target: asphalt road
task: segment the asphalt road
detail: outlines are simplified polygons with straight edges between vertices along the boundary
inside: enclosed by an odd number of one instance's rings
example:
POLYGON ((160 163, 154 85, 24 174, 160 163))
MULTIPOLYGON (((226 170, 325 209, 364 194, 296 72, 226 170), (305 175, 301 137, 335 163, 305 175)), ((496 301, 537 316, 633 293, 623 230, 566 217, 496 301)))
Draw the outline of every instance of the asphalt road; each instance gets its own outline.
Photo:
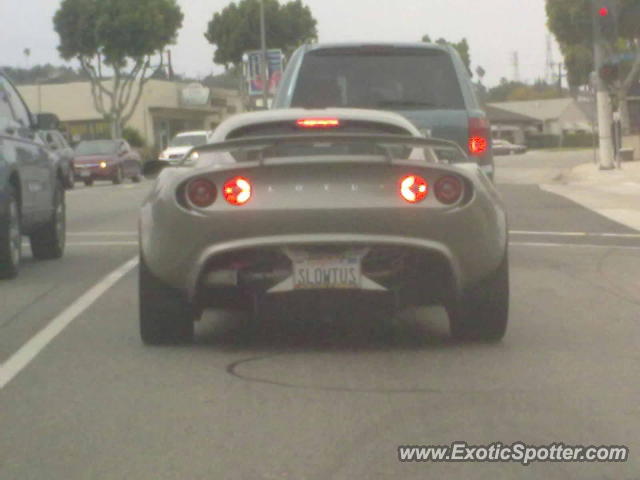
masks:
POLYGON ((62 261, 36 262, 27 257, 19 279, 0 283, 0 360, 5 378, 10 366, 16 373, 0 391, 0 478, 4 480, 147 479, 313 480, 342 479, 596 479, 635 480, 640 478, 640 354, 638 349, 640 300, 640 235, 536 186, 537 181, 551 181, 589 153, 537 154, 500 159, 499 187, 509 207, 511 222, 512 323, 506 339, 498 345, 458 344, 449 340, 445 313, 438 308, 404 312, 399 318, 392 338, 381 339, 362 317, 347 325, 326 324, 300 325, 284 317, 258 330, 245 328, 237 317, 209 312, 198 326, 195 346, 145 348, 138 339, 136 270, 132 263, 104 281, 105 277, 136 256, 136 210, 149 184, 80 188, 68 194, 69 230, 68 252, 62 261), (628 445, 632 456, 625 464, 468 464, 400 463, 397 458, 398 445, 446 444, 462 440, 474 445, 521 441, 536 445, 628 445), (52 323, 58 328, 49 343, 28 341, 52 323))

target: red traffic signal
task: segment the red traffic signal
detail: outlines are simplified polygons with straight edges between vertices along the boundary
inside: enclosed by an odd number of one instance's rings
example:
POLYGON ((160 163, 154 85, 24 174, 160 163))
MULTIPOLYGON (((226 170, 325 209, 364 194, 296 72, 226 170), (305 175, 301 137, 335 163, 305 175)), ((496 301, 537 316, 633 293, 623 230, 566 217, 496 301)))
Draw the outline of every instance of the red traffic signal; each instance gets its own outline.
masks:
POLYGON ((594 15, 597 23, 600 35, 605 39, 609 41, 613 41, 617 39, 618 35, 618 27, 617 22, 619 10, 618 9, 618 5, 616 0, 595 0, 593 14, 594 15))

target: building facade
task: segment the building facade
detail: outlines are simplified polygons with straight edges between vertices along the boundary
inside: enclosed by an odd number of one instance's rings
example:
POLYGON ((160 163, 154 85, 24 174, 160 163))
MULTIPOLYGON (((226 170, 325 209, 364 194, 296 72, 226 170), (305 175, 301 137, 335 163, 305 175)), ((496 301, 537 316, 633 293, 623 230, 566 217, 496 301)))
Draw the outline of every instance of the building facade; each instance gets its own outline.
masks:
POLYGON ((524 143, 527 138, 538 135, 554 136, 561 139, 568 135, 592 133, 594 128, 593 104, 579 102, 571 98, 507 102, 492 103, 487 105, 487 113, 496 138, 505 138, 518 143, 524 143))
MULTIPOLYGON (((205 87, 200 84, 151 79, 146 83, 140 101, 126 126, 133 128, 139 132, 149 146, 159 149, 165 148, 170 140, 178 133, 191 130, 211 130, 227 117, 242 110, 242 101, 238 91, 205 87)), ((32 111, 36 113, 52 113, 58 116, 62 124, 73 141, 79 141, 85 139, 108 138, 110 134, 109 124, 95 108, 90 82, 74 82, 64 84, 24 85, 19 87, 20 92, 32 111)))

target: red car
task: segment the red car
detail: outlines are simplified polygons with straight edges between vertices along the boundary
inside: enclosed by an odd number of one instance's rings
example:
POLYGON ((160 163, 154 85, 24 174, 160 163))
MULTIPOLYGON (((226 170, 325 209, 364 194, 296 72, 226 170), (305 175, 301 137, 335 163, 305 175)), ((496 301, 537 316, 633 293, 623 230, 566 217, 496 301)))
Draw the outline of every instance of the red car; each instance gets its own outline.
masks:
POLYGON ((104 180, 111 181, 115 184, 120 184, 124 179, 129 178, 134 182, 140 182, 142 173, 142 164, 140 156, 126 141, 121 140, 101 140, 83 141, 78 144, 75 150, 74 165, 74 172, 76 180, 82 181, 88 186, 92 185, 95 180, 104 180))

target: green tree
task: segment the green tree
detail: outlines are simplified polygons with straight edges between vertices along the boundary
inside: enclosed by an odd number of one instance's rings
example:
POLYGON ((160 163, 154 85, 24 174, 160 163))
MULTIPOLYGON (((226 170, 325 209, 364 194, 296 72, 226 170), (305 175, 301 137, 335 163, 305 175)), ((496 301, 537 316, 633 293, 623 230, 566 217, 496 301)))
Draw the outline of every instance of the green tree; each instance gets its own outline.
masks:
MULTIPOLYGON (((546 9, 549 28, 556 38, 563 54, 568 72, 569 83, 574 94, 579 87, 588 83, 590 74, 594 70, 593 55, 592 0, 546 0, 546 9)), ((627 100, 629 90, 640 76, 640 2, 636 0, 618 0, 618 38, 607 46, 609 56, 623 52, 631 53, 632 60, 620 63, 620 79, 609 87, 616 93, 622 117, 623 130, 628 134, 630 127, 627 100)))
POLYGON ((77 71, 70 67, 64 66, 56 66, 49 64, 43 65, 36 65, 28 69, 5 66, 0 66, 0 70, 3 70, 12 80, 18 84, 39 84, 64 83, 76 81, 85 81, 88 77, 81 70, 77 71))
POLYGON ((144 86, 154 73, 163 68, 162 53, 166 47, 174 42, 183 20, 183 14, 175 0, 63 0, 54 17, 54 27, 60 38, 59 52, 65 60, 77 59, 90 80, 95 108, 111 125, 112 137, 120 137, 124 126, 132 116, 141 98, 144 86), (111 81, 104 81, 103 67, 112 74, 111 81), (159 65, 153 66, 153 59, 157 54, 160 58, 159 65))
MULTIPOLYGON (((435 43, 441 45, 450 45, 454 47, 458 52, 470 75, 473 76, 473 72, 471 68, 470 48, 466 38, 463 39, 456 43, 447 41, 443 38, 439 38, 435 43)), ((431 39, 429 35, 424 35, 421 40, 426 43, 432 43, 431 39)))
POLYGON ((536 82, 532 85, 520 82, 510 81, 503 78, 500 84, 488 90, 487 102, 521 101, 541 100, 559 98, 566 96, 567 91, 559 92, 556 85, 552 85, 540 80, 536 82))
MULTIPOLYGON (((217 47, 214 57, 214 62, 227 67, 240 65, 244 52, 260 49, 260 5, 259 0, 241 0, 237 3, 232 3, 220 12, 215 13, 204 36, 210 43, 217 47)), ((265 0, 265 13, 268 47, 282 49, 286 54, 290 54, 294 49, 303 43, 315 41, 317 37, 317 23, 309 8, 303 4, 301 0, 295 0, 282 5, 278 0, 265 0)))

